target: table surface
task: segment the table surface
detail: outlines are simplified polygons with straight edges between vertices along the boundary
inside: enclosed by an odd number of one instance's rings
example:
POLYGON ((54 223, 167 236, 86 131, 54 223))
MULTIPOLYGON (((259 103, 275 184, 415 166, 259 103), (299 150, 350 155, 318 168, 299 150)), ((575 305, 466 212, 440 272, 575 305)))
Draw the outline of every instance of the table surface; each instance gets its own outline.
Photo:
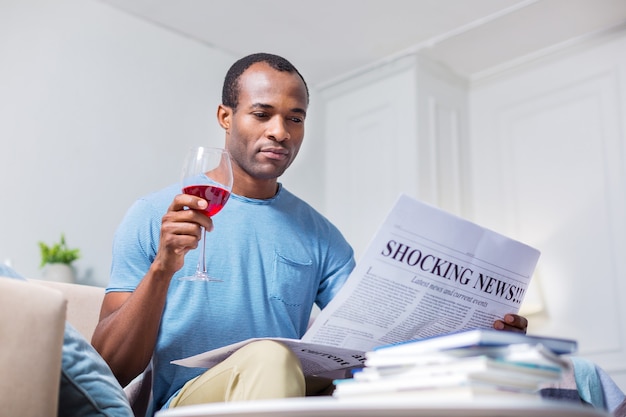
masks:
POLYGON ((370 398, 355 400, 338 400, 331 397, 309 397, 300 398, 205 404, 180 407, 158 412, 155 417, 214 417, 218 416, 231 417, 315 417, 323 416, 336 417, 472 417, 610 417, 609 413, 589 407, 567 402, 541 399, 524 401, 482 399, 442 402, 417 401, 405 398, 370 398))

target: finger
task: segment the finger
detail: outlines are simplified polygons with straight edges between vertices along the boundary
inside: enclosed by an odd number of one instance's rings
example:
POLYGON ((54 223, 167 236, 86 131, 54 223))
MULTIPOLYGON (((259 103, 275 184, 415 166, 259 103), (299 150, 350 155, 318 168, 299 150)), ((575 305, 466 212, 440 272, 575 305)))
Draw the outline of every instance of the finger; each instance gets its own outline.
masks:
POLYGON ((179 211, 183 210, 187 208, 195 210, 205 210, 208 206, 207 201, 199 197, 194 196, 187 194, 180 194, 175 197, 168 210, 169 211, 179 211))
POLYGON ((206 201, 192 196, 179 195, 173 201, 162 219, 162 226, 169 225, 174 228, 173 232, 185 234, 189 232, 176 230, 184 223, 189 223, 192 227, 197 229, 198 235, 200 226, 204 227, 207 231, 213 230, 213 222, 206 214, 202 207, 206 205, 206 201))
POLYGON ((187 213, 178 212, 180 213, 173 216, 164 216, 161 228, 161 236, 172 236, 175 238, 178 236, 182 237, 189 236, 196 240, 199 240, 201 235, 201 227, 208 223, 203 219, 201 215, 194 214, 191 210, 187 213), (203 220, 203 224, 199 223, 203 220))
POLYGON ((197 228, 198 236, 199 238, 200 234, 200 229, 198 226, 204 227, 207 232, 211 232, 213 229, 213 222, 211 218, 204 211, 192 210, 188 210, 178 213, 183 213, 179 219, 179 221, 187 223, 197 228))
POLYGON ((495 329, 515 332, 526 333, 527 329, 528 322, 525 317, 514 314, 506 314, 502 320, 496 320, 493 325, 495 329))
POLYGON ((504 321, 508 324, 512 326, 520 329, 526 331, 528 325, 528 321, 525 317, 515 314, 506 314, 504 318, 504 321))
POLYGON ((496 320, 493 325, 493 329, 507 331, 521 333, 526 333, 526 329, 522 329, 508 324, 501 320, 496 320))
POLYGON ((171 250, 176 253, 181 253, 196 248, 201 236, 201 228, 197 223, 189 222, 177 222, 169 221, 167 222, 163 222, 161 232, 161 242, 160 246, 168 250, 171 250))

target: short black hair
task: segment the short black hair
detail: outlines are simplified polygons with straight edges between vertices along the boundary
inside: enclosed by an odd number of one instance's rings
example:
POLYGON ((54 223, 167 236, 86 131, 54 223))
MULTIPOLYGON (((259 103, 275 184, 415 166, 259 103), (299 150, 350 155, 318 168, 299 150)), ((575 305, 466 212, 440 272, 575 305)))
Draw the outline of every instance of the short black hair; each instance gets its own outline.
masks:
POLYGON ((259 62, 264 62, 271 66, 275 70, 292 73, 296 73, 302 80, 306 89, 307 101, 307 105, 309 100, 309 91, 305 80, 298 70, 286 59, 277 55, 266 53, 256 53, 244 57, 235 62, 228 71, 225 77, 222 92, 222 104, 236 110, 238 104, 239 92, 239 80, 241 75, 252 65, 259 62))

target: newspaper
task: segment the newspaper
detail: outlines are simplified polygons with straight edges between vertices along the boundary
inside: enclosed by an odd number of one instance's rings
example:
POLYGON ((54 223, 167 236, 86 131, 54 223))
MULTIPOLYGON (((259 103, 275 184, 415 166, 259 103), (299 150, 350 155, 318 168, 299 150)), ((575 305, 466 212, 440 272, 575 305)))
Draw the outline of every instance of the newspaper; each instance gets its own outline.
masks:
MULTIPOLYGON (((536 249, 402 194, 398 199, 339 293, 321 312, 301 340, 273 338, 288 345, 300 357, 305 375, 320 375, 331 371, 362 366, 366 352, 377 346, 395 343, 473 328, 491 328, 495 320, 502 318, 505 314, 518 312, 540 254, 536 249)), ((258 339, 251 339, 172 363, 184 366, 210 368, 244 345, 258 339)))

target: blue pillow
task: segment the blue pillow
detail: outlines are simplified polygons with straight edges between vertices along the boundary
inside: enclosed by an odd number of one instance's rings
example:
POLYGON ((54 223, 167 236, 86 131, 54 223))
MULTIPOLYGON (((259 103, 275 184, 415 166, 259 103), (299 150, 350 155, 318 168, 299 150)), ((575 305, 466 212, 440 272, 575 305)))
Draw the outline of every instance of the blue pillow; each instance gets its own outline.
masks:
POLYGON ((74 417, 109 416, 113 417, 124 416, 134 416, 125 393, 105 361, 97 352, 72 325, 66 322, 63 348, 58 417, 74 417))
MULTIPOLYGON (((86 417, 104 416, 111 417, 132 417, 133 414, 125 393, 104 360, 84 337, 70 324, 66 322, 62 352, 62 362, 60 382, 58 417, 73 417, 77 416, 86 417)), ((8 266, 0 264, 0 275, 21 280, 26 280, 8 266)))
POLYGON ((4 264, 0 264, 0 276, 9 277, 21 280, 26 280, 18 274, 10 267, 4 264))

